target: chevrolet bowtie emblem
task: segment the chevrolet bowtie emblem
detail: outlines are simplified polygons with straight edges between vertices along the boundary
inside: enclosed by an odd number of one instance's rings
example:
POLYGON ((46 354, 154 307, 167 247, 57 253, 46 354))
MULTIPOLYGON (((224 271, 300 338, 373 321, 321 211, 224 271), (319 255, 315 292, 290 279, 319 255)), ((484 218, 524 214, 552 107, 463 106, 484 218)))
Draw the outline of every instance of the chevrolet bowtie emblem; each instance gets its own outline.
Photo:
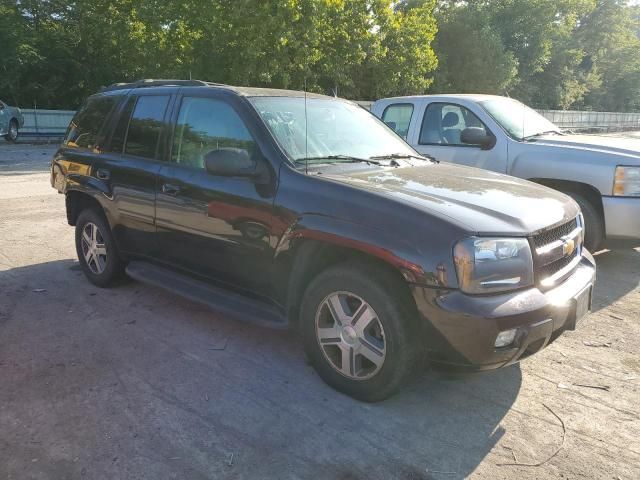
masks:
POLYGON ((564 239, 563 242, 563 255, 566 256, 570 256, 574 252, 576 247, 575 245, 575 241, 572 239, 564 239))

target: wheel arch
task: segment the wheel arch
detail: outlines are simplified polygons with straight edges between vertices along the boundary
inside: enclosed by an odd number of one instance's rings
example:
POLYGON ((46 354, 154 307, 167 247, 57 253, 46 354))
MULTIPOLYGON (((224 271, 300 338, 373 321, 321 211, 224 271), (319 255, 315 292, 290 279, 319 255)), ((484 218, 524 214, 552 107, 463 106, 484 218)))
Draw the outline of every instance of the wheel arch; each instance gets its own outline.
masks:
POLYGON ((78 190, 68 190, 65 195, 65 202, 68 225, 75 226, 78 217, 82 211, 88 208, 93 208, 106 217, 106 212, 102 204, 97 200, 96 196, 86 191, 78 190))
POLYGON ((604 220, 604 213, 602 201, 602 196, 599 190, 589 184, 575 181, 545 178, 531 178, 528 180, 566 193, 566 192, 579 194, 585 197, 596 209, 600 215, 602 220, 604 220))

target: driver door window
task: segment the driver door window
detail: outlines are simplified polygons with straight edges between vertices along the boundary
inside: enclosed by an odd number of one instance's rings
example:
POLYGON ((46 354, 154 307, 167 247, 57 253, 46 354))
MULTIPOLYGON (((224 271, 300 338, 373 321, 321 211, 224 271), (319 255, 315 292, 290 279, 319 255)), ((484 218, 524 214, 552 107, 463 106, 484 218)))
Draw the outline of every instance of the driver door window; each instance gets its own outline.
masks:
POLYGON ((251 158, 255 159, 256 146, 254 141, 242 120, 231 106, 223 101, 211 98, 191 97, 183 97, 173 139, 172 161, 181 166, 199 169, 205 169, 205 158, 208 153, 223 148, 235 148, 247 150, 251 158))
POLYGON ((482 128, 486 132, 486 128, 476 115, 466 108, 460 105, 441 103, 430 103, 427 108, 424 115, 419 138, 419 144, 424 145, 465 146, 469 146, 461 141, 461 134, 464 129, 471 127, 482 128))

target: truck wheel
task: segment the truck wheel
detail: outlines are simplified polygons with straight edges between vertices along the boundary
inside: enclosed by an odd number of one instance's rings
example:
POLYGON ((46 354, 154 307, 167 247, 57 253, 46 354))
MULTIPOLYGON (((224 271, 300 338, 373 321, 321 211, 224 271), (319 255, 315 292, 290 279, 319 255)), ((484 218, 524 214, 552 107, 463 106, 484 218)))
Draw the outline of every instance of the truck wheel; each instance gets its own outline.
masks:
POLYGON ((584 246, 591 252, 595 252, 599 250, 604 238, 604 227, 601 215, 591 202, 581 195, 573 192, 565 192, 576 201, 580 207, 585 221, 585 235, 584 246))
POLYGON ((304 294, 301 312, 301 329, 306 353, 321 378, 332 387, 357 399, 369 402, 382 400, 392 395, 409 379, 420 363, 421 357, 415 324, 416 316, 408 306, 413 303, 407 292, 404 296, 396 281, 376 269, 356 266, 339 266, 328 269, 315 278, 304 294))
POLYGON ((17 141, 19 131, 18 122, 14 119, 12 119, 9 124, 9 128, 8 132, 5 136, 5 138, 8 142, 12 142, 12 143, 17 141))
POLYGON ((77 255, 84 274, 90 282, 99 287, 107 287, 122 276, 124 271, 124 265, 119 256, 108 223, 102 214, 92 209, 85 209, 80 214, 76 222, 75 234, 77 255))

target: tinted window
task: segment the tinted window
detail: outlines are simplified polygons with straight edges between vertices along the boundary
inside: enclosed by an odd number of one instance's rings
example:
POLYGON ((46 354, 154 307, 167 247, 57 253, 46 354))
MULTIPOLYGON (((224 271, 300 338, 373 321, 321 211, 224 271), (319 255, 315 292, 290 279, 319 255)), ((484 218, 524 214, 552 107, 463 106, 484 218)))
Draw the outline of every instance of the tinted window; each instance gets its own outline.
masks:
POLYGON ((420 144, 464 145, 460 139, 462 130, 469 127, 476 127, 484 129, 486 134, 486 129, 483 123, 479 120, 477 116, 465 107, 453 104, 437 103, 428 104, 423 120, 419 140, 420 144))
POLYGON ((149 158, 155 158, 157 145, 162 126, 162 122, 169 98, 169 96, 154 96, 140 96, 137 101, 130 120, 125 145, 125 154, 149 158))
POLYGON ((110 150, 114 152, 122 153, 131 117, 136 101, 136 97, 130 97, 127 102, 121 113, 112 138, 110 150))
POLYGON ((248 150, 251 157, 255 159, 256 145, 244 123, 232 107, 223 101, 209 98, 189 97, 183 97, 174 136, 172 152, 172 161, 184 166, 195 168, 204 168, 204 158, 207 153, 222 148, 239 148, 248 150))
POLYGON ((406 138, 408 132, 413 110, 413 104, 395 104, 387 106, 383 112, 382 119, 383 121, 398 134, 406 138))
POLYGON ((69 147, 92 148, 96 147, 99 140, 98 136, 110 113, 122 96, 109 95, 111 96, 102 96, 90 97, 85 104, 74 117, 68 129, 64 144, 69 147))

